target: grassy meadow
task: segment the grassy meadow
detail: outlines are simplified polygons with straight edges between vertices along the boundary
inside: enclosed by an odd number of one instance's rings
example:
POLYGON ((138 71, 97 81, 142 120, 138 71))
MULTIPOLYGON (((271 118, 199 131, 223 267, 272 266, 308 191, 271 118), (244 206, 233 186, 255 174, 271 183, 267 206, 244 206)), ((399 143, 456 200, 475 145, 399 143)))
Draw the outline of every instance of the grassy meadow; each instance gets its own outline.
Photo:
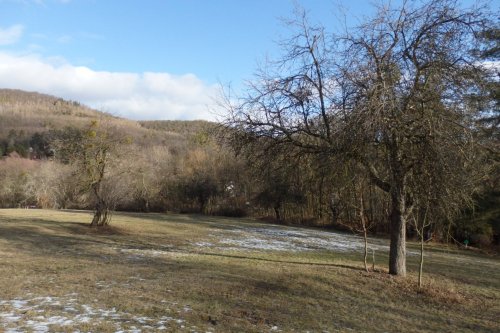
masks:
POLYGON ((500 261, 498 257, 436 245, 429 245, 425 263, 424 290, 416 287, 418 255, 418 245, 410 243, 408 250, 409 275, 405 280, 387 275, 387 239, 374 239, 370 244, 375 249, 376 272, 365 273, 361 260, 361 240, 351 235, 319 230, 270 225, 251 220, 188 215, 117 213, 113 218, 111 227, 104 230, 88 228, 92 213, 75 211, 0 209, 0 331, 13 332, 498 332, 500 313, 500 261))

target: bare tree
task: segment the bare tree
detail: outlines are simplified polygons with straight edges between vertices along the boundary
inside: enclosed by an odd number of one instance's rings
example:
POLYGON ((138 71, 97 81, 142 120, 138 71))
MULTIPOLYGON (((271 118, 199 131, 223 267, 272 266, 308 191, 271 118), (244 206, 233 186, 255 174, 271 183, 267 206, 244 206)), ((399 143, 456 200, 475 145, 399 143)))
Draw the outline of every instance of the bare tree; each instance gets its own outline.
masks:
MULTIPOLYGON (((366 272, 369 272, 368 265, 369 233, 376 225, 376 220, 370 217, 368 211, 372 209, 367 202, 366 198, 367 196, 365 192, 370 189, 370 184, 367 183, 367 179, 362 177, 363 173, 357 172, 354 170, 346 170, 346 173, 350 175, 349 179, 344 185, 342 190, 339 192, 343 194, 342 200, 346 203, 347 219, 340 219, 337 223, 346 227, 354 233, 363 235, 364 245, 363 261, 366 272), (350 211, 354 211, 351 215, 350 211)), ((351 165, 346 167, 356 168, 351 165)))
POLYGON ((123 192, 119 190, 119 180, 116 173, 110 172, 117 167, 120 162, 118 154, 121 145, 127 143, 129 139, 105 120, 93 120, 85 130, 81 131, 73 129, 68 131, 67 135, 63 136, 64 141, 60 141, 56 144, 62 159, 75 165, 76 172, 75 177, 78 181, 78 186, 82 194, 87 195, 90 202, 94 207, 94 214, 91 225, 98 227, 108 225, 110 221, 112 212, 115 208, 119 200, 123 196, 123 192))
POLYGON ((35 198, 36 198, 37 206, 41 208, 50 208, 54 209, 61 208, 65 209, 77 202, 78 192, 78 187, 74 175, 75 173, 72 166, 54 161, 43 161, 34 173, 30 183, 30 191, 35 198))
POLYGON ((131 171, 129 175, 129 182, 132 188, 131 191, 136 204, 134 208, 146 212, 153 210, 157 210, 161 206, 160 201, 161 198, 160 193, 162 184, 169 176, 172 172, 171 168, 173 164, 172 157, 167 147, 162 146, 144 147, 137 146, 132 148, 133 152, 131 158, 133 158, 133 163, 130 164, 131 171))
MULTIPOLYGON (((283 43, 285 53, 280 61, 270 62, 260 70, 256 78, 249 86, 248 95, 233 104, 228 98, 226 105, 229 114, 226 123, 234 129, 234 142, 245 144, 257 141, 265 149, 266 145, 294 145, 304 153, 329 158, 333 156, 358 163, 371 182, 389 195, 391 204, 389 219, 391 230, 389 269, 390 274, 406 276, 406 227, 413 208, 414 196, 418 194, 410 185, 409 178, 420 156, 413 148, 424 137, 435 147, 443 146, 434 160, 446 172, 439 175, 443 188, 456 184, 445 182, 455 171, 447 168, 452 163, 465 164, 472 159, 470 146, 474 144, 472 120, 477 109, 467 107, 466 99, 472 91, 481 90, 478 81, 483 72, 477 57, 471 51, 475 46, 476 36, 486 25, 486 17, 482 8, 462 9, 455 0, 431 0, 418 7, 414 7, 405 1, 400 9, 382 5, 375 16, 355 29, 327 38, 323 28, 311 26, 303 13, 294 23, 298 30, 297 34, 283 43), (434 126, 436 118, 440 125, 434 126)), ((464 167, 459 173, 467 171, 464 167)))
POLYGON ((352 56, 344 72, 356 93, 356 108, 352 114, 352 123, 356 133, 365 132, 365 140, 359 148, 368 148, 376 152, 375 159, 368 160, 362 156, 358 157, 376 184, 390 195, 392 207, 391 220, 391 244, 389 269, 391 274, 405 275, 405 239, 406 221, 412 214, 414 198, 418 193, 408 180, 420 161, 421 153, 413 148, 425 142, 425 149, 433 150, 436 154, 425 171, 440 179, 443 188, 448 189, 457 186, 454 175, 462 176, 467 169, 462 167, 474 159, 473 118, 479 110, 468 108, 467 100, 471 91, 478 91, 483 70, 471 50, 475 47, 476 35, 484 28, 486 19, 483 12, 479 9, 462 11, 456 1, 446 0, 433 0, 418 8, 406 6, 398 10, 381 7, 376 18, 362 26, 358 32, 345 37, 346 53, 352 56))

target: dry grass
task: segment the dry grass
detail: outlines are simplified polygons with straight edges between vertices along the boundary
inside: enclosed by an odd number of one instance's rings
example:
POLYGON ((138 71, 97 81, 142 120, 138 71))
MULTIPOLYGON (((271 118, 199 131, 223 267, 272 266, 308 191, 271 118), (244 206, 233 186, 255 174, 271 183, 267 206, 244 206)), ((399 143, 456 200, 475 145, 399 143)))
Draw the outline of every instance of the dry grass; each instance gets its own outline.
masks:
POLYGON ((208 243, 217 244, 217 237, 242 227, 255 228, 271 227, 253 221, 182 215, 138 214, 116 214, 111 228, 101 232, 87 226, 91 214, 84 212, 33 210, 0 210, 0 286, 0 331, 16 328, 21 331, 45 330, 67 332, 113 332, 118 331, 141 332, 268 332, 272 331, 293 332, 351 331, 362 332, 497 332, 500 313, 500 263, 498 258, 466 253, 439 247, 429 252, 427 262, 426 289, 416 289, 416 256, 409 256, 410 275, 407 279, 394 278, 385 273, 386 254, 377 253, 378 273, 364 273, 358 253, 315 250, 301 252, 239 249, 232 246, 203 246, 208 243))

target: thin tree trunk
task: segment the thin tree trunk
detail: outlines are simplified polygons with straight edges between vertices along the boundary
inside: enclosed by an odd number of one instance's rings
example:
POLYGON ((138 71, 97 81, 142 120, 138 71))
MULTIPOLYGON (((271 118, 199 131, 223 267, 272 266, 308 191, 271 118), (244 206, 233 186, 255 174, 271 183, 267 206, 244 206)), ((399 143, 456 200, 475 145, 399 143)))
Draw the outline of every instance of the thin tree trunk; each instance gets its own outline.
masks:
POLYGON ((425 227, 429 225, 427 221, 427 216, 429 209, 429 201, 427 201, 427 206, 425 212, 420 230, 419 230, 417 221, 417 219, 415 225, 416 223, 417 231, 419 232, 420 240, 420 259, 419 268, 418 283, 418 287, 421 288, 422 286, 423 273, 424 255, 425 231, 425 227))
POLYGON ((372 271, 375 272, 375 249, 372 248, 372 271))
POLYGON ((101 220, 101 226, 104 226, 109 224, 110 216, 110 212, 109 207, 106 206, 104 209, 104 214, 102 219, 101 220))
POLYGON ((420 236, 420 261, 419 266, 418 285, 420 289, 422 286, 423 267, 424 261, 424 238, 423 227, 420 236))
POLYGON ((277 220, 277 221, 281 221, 280 206, 282 205, 275 205, 274 208, 275 216, 277 220))
POLYGON ((367 232, 365 227, 363 231, 364 233, 364 265, 366 272, 369 272, 368 265, 367 266, 368 249, 368 245, 367 232))
POLYGON ((323 191, 324 176, 321 176, 321 179, 319 185, 318 205, 318 216, 321 221, 323 217, 323 191))
POLYGON ((362 225, 364 241, 364 265, 366 272, 369 272, 368 265, 367 266, 368 248, 368 243, 367 224, 366 217, 364 213, 365 209, 363 197, 363 195, 361 192, 360 199, 360 217, 362 225))

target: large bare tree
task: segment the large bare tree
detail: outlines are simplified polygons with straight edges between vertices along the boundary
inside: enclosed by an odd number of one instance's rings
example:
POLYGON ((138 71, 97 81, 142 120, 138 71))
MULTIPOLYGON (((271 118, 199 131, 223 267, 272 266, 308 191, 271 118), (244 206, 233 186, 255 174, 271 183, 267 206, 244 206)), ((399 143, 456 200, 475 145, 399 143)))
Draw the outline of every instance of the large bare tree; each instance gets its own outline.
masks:
MULTIPOLYGON (((248 94, 236 102, 228 100, 228 125, 235 129, 236 141, 247 143, 257 142, 264 149, 268 146, 285 146, 292 144, 303 152, 357 163, 373 184, 389 196, 391 204, 388 220, 391 227, 389 270, 391 274, 404 276, 406 272, 406 228, 419 194, 411 180, 415 178, 422 150, 415 147, 432 150, 431 162, 425 164, 426 172, 439 179, 444 193, 457 185, 457 179, 464 179, 474 158, 474 129, 472 121, 477 110, 466 101, 471 94, 480 92, 479 80, 484 71, 479 60, 471 51, 476 47, 477 35, 488 25, 484 8, 463 9, 455 0, 432 0, 416 6, 414 2, 404 2, 400 8, 394 8, 383 2, 375 16, 358 27, 339 34, 327 35, 322 27, 310 26, 304 14, 294 21, 299 33, 283 43, 285 52, 281 60, 267 63, 250 84, 248 94)), ((472 188, 464 186, 469 196, 472 188)))

